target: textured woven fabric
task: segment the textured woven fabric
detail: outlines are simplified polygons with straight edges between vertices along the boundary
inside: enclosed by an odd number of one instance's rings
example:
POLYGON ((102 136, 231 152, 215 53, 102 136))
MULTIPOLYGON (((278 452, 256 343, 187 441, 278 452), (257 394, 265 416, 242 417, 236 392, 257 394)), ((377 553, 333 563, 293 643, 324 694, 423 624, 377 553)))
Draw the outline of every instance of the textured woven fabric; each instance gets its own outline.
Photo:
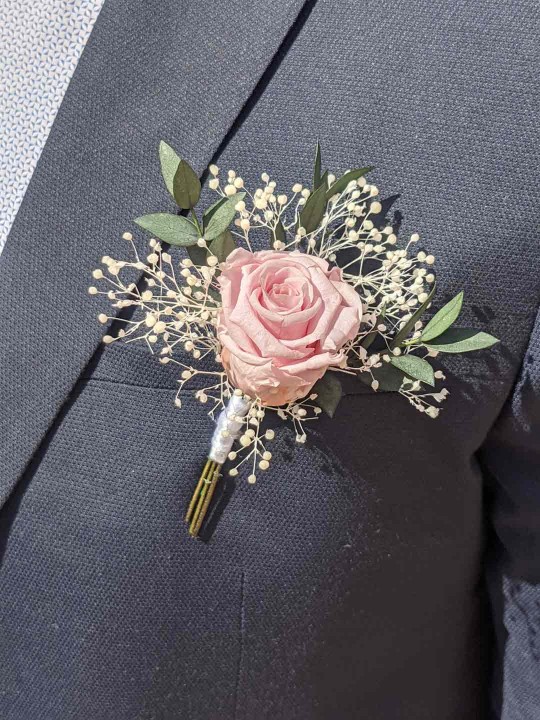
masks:
POLYGON ((507 578, 504 584, 505 606, 504 621, 508 631, 508 638, 505 655, 502 720, 532 720, 538 716, 540 705, 540 594, 538 586, 527 582, 507 578))
POLYGON ((482 450, 481 458, 490 481, 491 500, 490 507, 496 537, 489 555, 490 590, 495 610, 495 623, 498 639, 500 667, 496 667, 497 677, 497 704, 501 703, 503 720, 532 720, 540 714, 540 655, 537 647, 540 615, 540 341, 540 318, 537 318, 515 387, 482 450))
POLYGON ((61 102, 70 79, 102 4, 102 0, 3 0, 0 4, 0 253, 61 102))
MULTIPOLYGON (((501 556, 522 554, 505 531, 505 516, 496 509, 503 486, 518 486, 523 474, 497 462, 497 451, 523 443, 522 408, 538 407, 534 385, 519 380, 533 363, 523 365, 537 310, 538 123, 533 104, 537 24, 535 3, 356 3, 351 0, 318 0, 295 22, 300 3, 224 3, 151 6, 127 0, 105 4, 17 218, 0 267, 0 300, 10 311, 1 316, 0 381, 10 415, 2 430, 10 444, 1 455, 5 504, 0 519, 2 558, 0 570, 0 715, 7 720, 227 718, 477 720, 488 716, 489 616, 483 579, 485 467, 489 474, 501 547, 492 546, 492 574, 499 586, 511 567, 501 556), (437 256, 441 302, 465 286, 464 324, 479 325, 503 339, 496 351, 446 359, 451 396, 439 421, 429 421, 391 393, 347 393, 334 420, 322 418, 301 448, 286 431, 275 444, 272 471, 253 485, 225 485, 208 543, 189 540, 180 521, 213 430, 203 406, 188 402, 181 413, 172 406, 176 373, 134 346, 108 346, 91 357, 99 330, 89 325, 98 308, 84 296, 85 278, 102 254, 120 255, 117 238, 132 215, 171 207, 152 159, 161 136, 201 167, 217 149, 219 166, 237 168, 250 185, 266 169, 286 186, 309 177, 315 137, 321 140, 325 161, 338 171, 369 161, 377 166, 373 179, 387 194, 402 193, 398 206, 403 234, 417 229, 437 256), (28 286, 24 323, 12 289, 28 286), (291 25, 294 30, 275 57, 276 50, 291 25), (505 476, 492 478, 494 464, 505 476)), ((506 627, 516 649, 524 636, 507 603, 506 627)), ((516 720, 536 707, 507 701, 505 720, 516 720)), ((521 671, 520 697, 526 688, 523 665, 507 658, 506 683, 521 671)))

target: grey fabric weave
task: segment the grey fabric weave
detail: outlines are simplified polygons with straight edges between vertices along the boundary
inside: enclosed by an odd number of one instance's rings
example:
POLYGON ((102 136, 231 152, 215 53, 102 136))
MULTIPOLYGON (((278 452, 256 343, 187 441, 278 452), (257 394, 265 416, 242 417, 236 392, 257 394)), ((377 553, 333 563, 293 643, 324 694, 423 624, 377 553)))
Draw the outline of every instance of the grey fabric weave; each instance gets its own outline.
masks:
MULTIPOLYGON (((0 716, 7 720, 272 719, 467 720, 501 716, 499 686, 487 700, 493 662, 503 662, 504 638, 494 659, 483 570, 486 537, 493 516, 500 545, 489 545, 493 598, 506 571, 534 584, 537 562, 507 563, 525 554, 506 529, 523 517, 523 497, 508 508, 501 503, 505 489, 537 483, 539 464, 522 416, 538 417, 538 373, 533 329, 538 303, 538 121, 534 97, 538 23, 535 2, 356 3, 352 0, 262 3, 149 3, 111 0, 105 3, 18 216, 0 264, 2 414, 1 482, 5 504, 0 517, 0 716), (133 215, 172 207, 161 185, 154 150, 162 136, 201 170, 216 151, 219 166, 238 169, 249 185, 266 169, 286 186, 309 177, 314 141, 319 136, 327 162, 337 171, 369 162, 377 166, 373 179, 386 194, 401 193, 396 217, 403 234, 418 230, 437 257, 441 303, 465 287, 463 324, 480 326, 503 340, 495 352, 445 358, 451 396, 439 421, 428 420, 391 393, 348 392, 333 420, 322 418, 304 447, 296 446, 289 430, 275 443, 273 469, 253 487, 238 482, 205 544, 190 541, 180 521, 213 429, 203 407, 192 402, 180 413, 172 404, 176 374, 134 346, 109 346, 94 353, 102 327, 93 325, 98 303, 84 294, 90 272, 103 254, 120 255, 120 235, 133 215), (509 461, 527 439, 530 449, 526 475, 509 461)), ((516 720, 537 707, 506 690, 505 720, 516 720)), ((527 532, 536 544, 539 528, 525 520, 527 532)), ((501 631, 502 613, 493 618, 501 631)))

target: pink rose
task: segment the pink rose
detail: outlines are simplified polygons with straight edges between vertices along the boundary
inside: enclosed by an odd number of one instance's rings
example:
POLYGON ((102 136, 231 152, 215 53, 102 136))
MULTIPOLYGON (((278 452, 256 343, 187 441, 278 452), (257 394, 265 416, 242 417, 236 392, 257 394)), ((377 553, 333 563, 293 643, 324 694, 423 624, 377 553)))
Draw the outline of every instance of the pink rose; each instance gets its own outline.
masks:
POLYGON ((338 366, 345 357, 342 347, 357 335, 362 317, 362 305, 358 293, 343 280, 341 269, 334 267, 330 268, 326 260, 296 251, 290 252, 262 251, 252 253, 244 249, 237 249, 229 255, 219 278, 222 298, 222 309, 219 316, 218 337, 222 345, 222 362, 233 385, 252 397, 258 397, 264 405, 282 405, 305 396, 330 366, 338 366))

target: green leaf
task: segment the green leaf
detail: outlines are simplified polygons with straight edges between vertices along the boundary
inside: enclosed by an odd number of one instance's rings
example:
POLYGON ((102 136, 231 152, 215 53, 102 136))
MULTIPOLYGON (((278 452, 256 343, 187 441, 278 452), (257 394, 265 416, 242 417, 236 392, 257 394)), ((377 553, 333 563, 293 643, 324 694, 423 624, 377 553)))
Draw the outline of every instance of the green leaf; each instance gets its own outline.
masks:
POLYGON ((230 197, 215 209, 208 222, 205 231, 205 239, 210 242, 219 236, 228 228, 236 213, 235 207, 237 203, 245 197, 245 192, 241 192, 230 197))
POLYGON ((223 262, 232 251, 237 247, 232 233, 227 229, 212 242, 210 246, 210 249, 213 255, 217 257, 219 262, 223 262))
POLYGON ((426 344, 428 348, 444 353, 452 353, 456 354, 489 348, 499 342, 497 338, 487 333, 478 331, 471 328, 451 328, 439 336, 434 340, 426 344))
POLYGON ((186 248, 188 255, 191 260, 196 266, 201 267, 207 265, 208 252, 207 248, 201 247, 195 244, 196 245, 187 246, 186 248))
POLYGON ((413 329, 416 323, 424 313, 430 304, 434 295, 436 288, 436 283, 434 283, 426 299, 413 314, 411 317, 399 331, 396 335, 390 346, 392 348, 399 347, 413 329))
POLYGON ((168 191, 174 197, 174 178, 181 160, 172 147, 162 140, 159 146, 159 155, 161 167, 161 171, 168 191))
POLYGON ((275 228, 274 232, 270 231, 270 244, 273 246, 274 241, 278 241, 286 243, 286 233, 283 225, 280 219, 275 228))
POLYGON ((154 236, 171 245, 186 246, 190 246, 197 243, 198 235, 197 228, 186 218, 182 216, 165 213, 157 213, 143 216, 137 218, 133 221, 154 236))
POLYGON ((173 182, 173 195, 176 202, 181 209, 189 210, 195 207, 199 199, 201 190, 201 184, 199 178, 191 166, 184 160, 180 160, 173 182))
POLYGON ((312 233, 319 225, 325 213, 327 204, 326 189, 325 183, 318 187, 308 198, 300 214, 300 225, 305 229, 307 234, 312 233))
POLYGON ((434 386, 435 382, 433 369, 427 361, 419 357, 410 354, 408 355, 395 356, 391 358, 391 365, 399 369, 409 377, 415 380, 419 380, 429 385, 434 386))
POLYGON ((335 195, 343 192, 352 180, 356 180, 374 169, 372 165, 362 168, 348 171, 331 186, 327 190, 326 195, 328 200, 335 195))
POLYGON ((369 332, 362 340, 360 344, 365 350, 368 350, 376 338, 379 333, 377 330, 372 330, 374 331, 369 332))
POLYGON ((321 184, 321 151, 320 144, 317 140, 314 168, 313 181, 313 190, 316 190, 321 184))
POLYGON ((462 291, 451 300, 433 316, 424 329, 420 338, 421 342, 426 342, 432 340, 440 335, 450 327, 456 320, 460 313, 463 301, 463 291, 462 291))
POLYGON ((203 227, 205 230, 210 220, 218 209, 226 202, 230 199, 226 196, 223 197, 221 197, 206 210, 203 214, 203 227))
POLYGON ((327 371, 323 377, 315 383, 311 392, 316 393, 317 397, 316 402, 327 415, 332 418, 343 395, 342 385, 334 372, 327 371))
POLYGON ((359 377, 364 384, 371 386, 373 378, 379 382, 379 390, 387 392, 396 392, 400 390, 403 380, 406 376, 402 371, 388 363, 383 363, 381 367, 372 369, 371 374, 367 373, 361 373, 359 377))

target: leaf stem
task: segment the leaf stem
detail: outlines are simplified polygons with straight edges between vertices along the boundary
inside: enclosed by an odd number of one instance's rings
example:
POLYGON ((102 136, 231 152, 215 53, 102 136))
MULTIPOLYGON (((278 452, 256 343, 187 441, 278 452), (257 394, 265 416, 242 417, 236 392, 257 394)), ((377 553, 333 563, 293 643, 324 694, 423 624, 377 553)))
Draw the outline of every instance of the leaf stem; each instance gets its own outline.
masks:
POLYGON ((191 208, 191 214, 195 225, 199 233, 199 236, 202 237, 203 235, 203 231, 196 214, 194 208, 191 208))

